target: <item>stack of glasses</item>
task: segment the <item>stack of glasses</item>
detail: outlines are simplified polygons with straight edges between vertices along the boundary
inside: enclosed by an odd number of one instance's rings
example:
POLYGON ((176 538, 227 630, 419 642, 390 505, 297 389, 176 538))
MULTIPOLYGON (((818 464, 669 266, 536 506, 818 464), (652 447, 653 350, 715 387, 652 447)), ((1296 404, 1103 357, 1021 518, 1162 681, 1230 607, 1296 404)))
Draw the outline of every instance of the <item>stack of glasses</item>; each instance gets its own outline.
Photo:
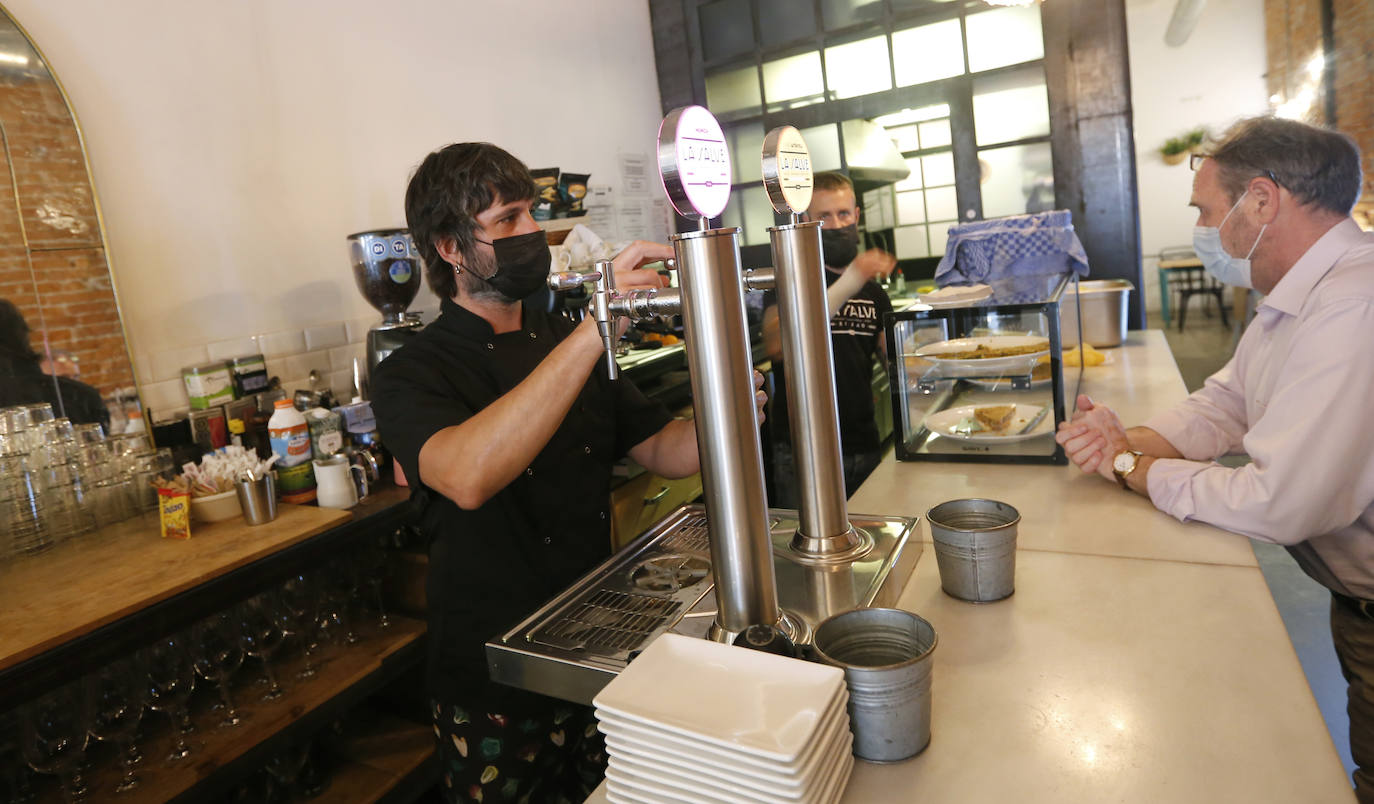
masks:
POLYGON ((673 634, 661 635, 593 700, 608 752, 607 797, 612 802, 713 802, 806 804, 839 801, 854 763, 847 711, 848 693, 842 669, 673 634))
POLYGON ((51 404, 42 403, 0 409, 0 560, 14 555, 39 553, 67 539, 89 532, 98 526, 120 521, 156 507, 156 495, 151 490, 151 476, 174 471, 170 450, 153 450, 146 433, 107 438, 100 424, 72 424, 68 419, 55 417, 51 404))

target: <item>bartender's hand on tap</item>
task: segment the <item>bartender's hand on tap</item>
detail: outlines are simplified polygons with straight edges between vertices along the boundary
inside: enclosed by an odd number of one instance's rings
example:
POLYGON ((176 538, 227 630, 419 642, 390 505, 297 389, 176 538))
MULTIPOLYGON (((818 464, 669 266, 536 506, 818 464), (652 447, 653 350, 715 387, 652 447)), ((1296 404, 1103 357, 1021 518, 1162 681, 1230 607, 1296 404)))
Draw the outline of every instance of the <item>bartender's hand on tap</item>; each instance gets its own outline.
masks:
POLYGON ((1086 473, 1096 473, 1115 481, 1112 465, 1113 458, 1119 453, 1131 448, 1126 429, 1114 411, 1104 405, 1095 404, 1088 395, 1079 395, 1076 402, 1076 411, 1070 421, 1061 423, 1055 437, 1073 463, 1086 473))
POLYGON ((674 250, 669 246, 649 241, 638 240, 632 242, 613 259, 613 268, 616 288, 622 291, 637 288, 657 288, 669 285, 668 278, 660 275, 656 270, 644 270, 645 265, 674 258, 674 250))
POLYGON ((880 249, 869 249, 856 257, 851 266, 863 275, 866 280, 883 281, 892 273, 896 265, 896 257, 880 249))

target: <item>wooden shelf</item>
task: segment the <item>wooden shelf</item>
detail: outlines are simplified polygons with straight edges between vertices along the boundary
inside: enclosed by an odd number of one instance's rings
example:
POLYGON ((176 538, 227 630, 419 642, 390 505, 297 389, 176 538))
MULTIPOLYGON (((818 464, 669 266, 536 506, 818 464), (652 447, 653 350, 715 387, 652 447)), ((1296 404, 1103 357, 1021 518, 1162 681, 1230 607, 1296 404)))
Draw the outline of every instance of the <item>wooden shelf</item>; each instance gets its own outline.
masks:
MULTIPOLYGON (((271 755, 297 740, 305 739, 414 664, 423 653, 425 623, 393 615, 390 628, 364 630, 359 642, 327 652, 315 678, 294 680, 303 660, 299 657, 273 666, 288 693, 275 701, 257 701, 262 689, 249 681, 261 672, 257 663, 247 661, 231 694, 243 722, 233 727, 218 727, 219 712, 208 710, 192 713, 197 730, 186 737, 193 754, 171 765, 163 760, 173 747, 166 715, 146 711, 140 744, 145 760, 136 770, 141 784, 134 790, 117 796, 123 802, 203 801, 233 786, 237 780, 260 767, 271 755)), ((121 772, 113 761, 105 761, 87 779, 90 800, 101 800, 113 792, 121 772)), ((373 769, 386 772, 405 763, 393 756, 373 769)), ((54 785, 41 800, 61 800, 54 785)))
POLYGON ((366 726, 361 734, 354 735, 332 750, 341 761, 332 774, 329 785, 322 794, 311 800, 322 804, 369 804, 394 800, 408 801, 437 782, 439 770, 435 760, 434 736, 430 726, 386 715, 378 715, 366 726))
POLYGON ((340 547, 402 524, 408 513, 408 490, 388 485, 349 511, 283 504, 275 521, 254 528, 239 520, 193 527, 190 541, 161 540, 155 514, 146 514, 56 546, 47 553, 0 563, 0 712, 134 650, 305 569, 315 568, 338 554, 340 547))

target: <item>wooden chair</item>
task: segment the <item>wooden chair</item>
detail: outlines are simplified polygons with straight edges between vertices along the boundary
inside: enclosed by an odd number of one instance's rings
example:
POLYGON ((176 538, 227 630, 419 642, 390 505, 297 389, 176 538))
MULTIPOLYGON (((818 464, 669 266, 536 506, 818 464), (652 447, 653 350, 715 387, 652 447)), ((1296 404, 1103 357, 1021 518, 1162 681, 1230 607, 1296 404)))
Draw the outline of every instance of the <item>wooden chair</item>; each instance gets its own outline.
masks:
MULTIPOLYGON (((1223 327, 1230 327, 1226 301, 1223 294, 1224 286, 1209 274, 1200 266, 1189 266, 1174 269, 1170 282, 1170 288, 1178 293, 1177 311, 1179 332, 1183 331, 1189 301, 1192 297, 1200 295, 1214 299, 1220 312, 1223 327)), ((1204 300, 1204 312, 1210 317, 1210 307, 1206 305, 1204 300)))

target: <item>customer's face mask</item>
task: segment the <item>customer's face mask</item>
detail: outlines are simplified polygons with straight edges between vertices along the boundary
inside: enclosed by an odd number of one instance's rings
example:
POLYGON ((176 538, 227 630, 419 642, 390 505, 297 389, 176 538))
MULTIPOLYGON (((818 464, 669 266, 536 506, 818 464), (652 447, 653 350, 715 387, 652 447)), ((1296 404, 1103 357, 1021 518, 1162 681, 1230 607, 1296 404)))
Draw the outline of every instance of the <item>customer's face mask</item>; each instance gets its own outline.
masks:
POLYGON ((1252 288, 1251 267, 1250 258, 1262 237, 1267 225, 1262 226, 1259 234, 1244 258, 1233 257, 1225 249, 1222 243, 1220 230, 1239 206, 1248 191, 1247 189, 1217 227, 1198 226, 1194 228, 1193 240, 1194 250, 1208 272, 1222 283, 1245 288, 1252 288))
POLYGON ((477 276, 511 303, 524 299, 537 291, 546 284, 550 269, 551 259, 546 231, 538 230, 524 234, 497 239, 489 243, 477 240, 493 247, 496 270, 490 277, 477 276))
POLYGON ((825 264, 833 268, 845 268, 856 259, 858 248, 858 240, 857 223, 838 228, 821 230, 823 258, 825 264))

